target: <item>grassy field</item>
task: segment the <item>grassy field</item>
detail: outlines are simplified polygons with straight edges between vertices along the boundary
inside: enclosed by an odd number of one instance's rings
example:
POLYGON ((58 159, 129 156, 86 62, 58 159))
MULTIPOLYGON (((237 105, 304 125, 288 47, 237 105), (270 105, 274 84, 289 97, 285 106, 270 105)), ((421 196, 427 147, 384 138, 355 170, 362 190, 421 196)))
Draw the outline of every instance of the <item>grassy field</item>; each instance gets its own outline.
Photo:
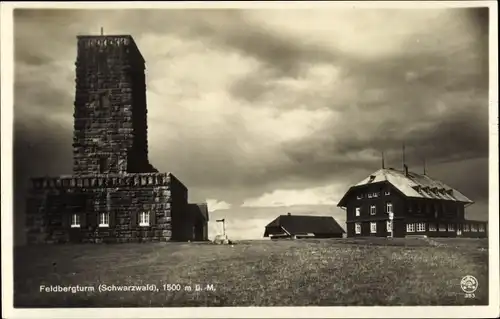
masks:
POLYGON ((238 242, 234 246, 205 243, 174 243, 95 245, 68 245, 25 247, 15 248, 14 265, 14 307, 106 307, 221 306, 301 306, 370 305, 488 305, 488 260, 487 239, 445 239, 435 240, 413 239, 382 239, 338 239, 332 240, 256 241, 238 242), (98 284, 117 285, 156 285, 159 291, 147 292, 98 292, 98 284), (466 299, 460 287, 460 279, 466 275, 473 275, 479 280, 479 286, 473 299, 466 299), (40 285, 53 286, 94 286, 95 292, 40 292, 40 285), (163 284, 181 284, 181 291, 164 291, 163 284), (196 283, 205 289, 196 292, 196 283))

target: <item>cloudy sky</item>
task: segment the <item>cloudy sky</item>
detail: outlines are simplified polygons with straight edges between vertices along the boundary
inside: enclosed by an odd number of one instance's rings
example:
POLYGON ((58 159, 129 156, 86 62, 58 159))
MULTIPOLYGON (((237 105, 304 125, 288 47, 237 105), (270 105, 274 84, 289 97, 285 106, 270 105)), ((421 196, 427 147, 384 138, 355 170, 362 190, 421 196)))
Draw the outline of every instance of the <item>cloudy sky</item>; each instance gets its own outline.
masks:
MULTIPOLYGON (((69 174, 72 168, 72 121, 75 77, 76 35, 98 34, 102 25, 106 34, 132 34, 147 62, 148 109, 150 160, 159 170, 172 172, 189 187, 191 201, 207 201, 213 211, 211 219, 226 217, 228 234, 234 238, 261 238, 265 224, 285 212, 331 215, 343 222, 346 216, 335 205, 349 187, 380 167, 380 152, 385 151, 387 166, 401 167, 401 144, 406 143, 406 157, 411 170, 422 173, 422 158, 426 157, 428 174, 460 190, 477 203, 469 208, 469 218, 487 219, 488 189, 488 11, 472 9, 422 10, 324 9, 300 10, 16 10, 14 14, 15 68, 14 142, 16 229, 20 230, 24 221, 25 190, 29 176, 69 174)), ((217 224, 210 223, 211 235, 217 232, 217 224)), ((23 236, 17 231, 16 240, 23 236)))

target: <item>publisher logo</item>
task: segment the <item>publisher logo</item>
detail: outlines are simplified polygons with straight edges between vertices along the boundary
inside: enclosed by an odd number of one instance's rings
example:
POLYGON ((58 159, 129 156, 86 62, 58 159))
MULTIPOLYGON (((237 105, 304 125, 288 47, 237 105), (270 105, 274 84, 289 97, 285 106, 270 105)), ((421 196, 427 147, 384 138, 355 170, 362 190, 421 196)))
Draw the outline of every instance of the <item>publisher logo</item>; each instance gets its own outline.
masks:
POLYGON ((478 286, 478 281, 474 276, 468 275, 463 277, 460 283, 461 288, 466 294, 466 296, 469 296, 473 298, 474 292, 477 290, 478 286))

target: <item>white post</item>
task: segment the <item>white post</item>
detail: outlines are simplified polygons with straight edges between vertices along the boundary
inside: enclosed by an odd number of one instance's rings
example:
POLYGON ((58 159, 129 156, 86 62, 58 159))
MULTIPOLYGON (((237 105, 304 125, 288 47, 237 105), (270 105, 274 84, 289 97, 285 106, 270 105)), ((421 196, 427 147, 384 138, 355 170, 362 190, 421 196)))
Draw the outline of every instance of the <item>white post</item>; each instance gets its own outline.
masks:
POLYGON ((393 212, 389 212, 389 217, 391 228, 390 236, 392 239, 393 235, 393 212))
POLYGON ((221 220, 216 220, 216 222, 222 222, 223 230, 223 235, 225 238, 225 219, 219 219, 221 220))

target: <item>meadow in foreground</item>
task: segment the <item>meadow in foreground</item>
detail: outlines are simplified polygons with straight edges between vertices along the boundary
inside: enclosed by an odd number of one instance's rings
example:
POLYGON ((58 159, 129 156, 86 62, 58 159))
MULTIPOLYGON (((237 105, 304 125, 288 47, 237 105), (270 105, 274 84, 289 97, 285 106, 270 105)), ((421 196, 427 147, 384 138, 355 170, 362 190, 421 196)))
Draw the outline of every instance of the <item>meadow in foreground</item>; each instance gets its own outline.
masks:
POLYGON ((429 305, 488 305, 488 252, 486 239, 443 239, 439 240, 405 239, 335 239, 329 240, 264 241, 241 241, 232 246, 203 243, 176 243, 93 245, 66 245, 17 247, 14 251, 14 307, 112 307, 261 306, 429 305), (119 285, 157 285, 159 292, 97 292, 98 284, 119 285), (94 286, 95 292, 60 293, 40 292, 40 285, 53 286, 94 286), (460 279, 466 275, 474 275, 478 280, 479 286, 473 299, 466 299, 460 287, 460 279), (180 284, 181 291, 163 291, 163 284, 180 284), (195 291, 196 284, 209 288, 202 291, 195 291))

